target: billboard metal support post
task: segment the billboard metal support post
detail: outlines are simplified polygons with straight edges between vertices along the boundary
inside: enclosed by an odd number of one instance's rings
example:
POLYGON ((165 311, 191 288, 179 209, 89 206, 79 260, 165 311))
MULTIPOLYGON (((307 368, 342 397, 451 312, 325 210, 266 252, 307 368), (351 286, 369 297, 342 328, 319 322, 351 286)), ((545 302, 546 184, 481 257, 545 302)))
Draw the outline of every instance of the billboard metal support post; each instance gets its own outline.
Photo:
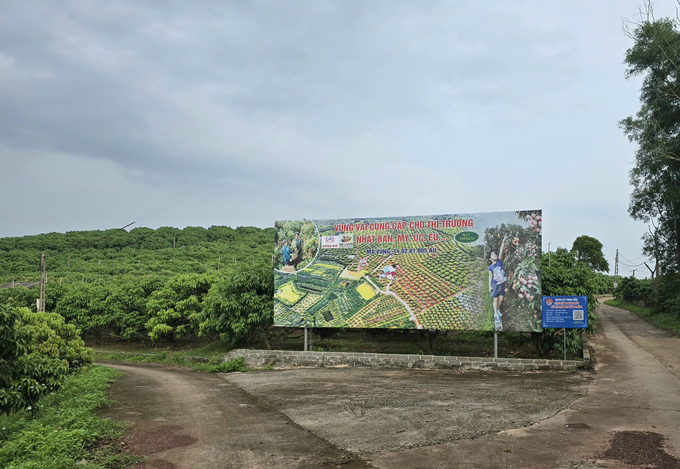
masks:
POLYGON ((494 331, 494 358, 498 358, 498 335, 496 331, 494 331))
POLYGON ((302 350, 307 351, 308 349, 308 331, 307 327, 304 327, 304 349, 302 350))
POLYGON ((567 358, 567 353, 566 336, 566 328, 563 329, 564 339, 564 360, 568 359, 567 358))

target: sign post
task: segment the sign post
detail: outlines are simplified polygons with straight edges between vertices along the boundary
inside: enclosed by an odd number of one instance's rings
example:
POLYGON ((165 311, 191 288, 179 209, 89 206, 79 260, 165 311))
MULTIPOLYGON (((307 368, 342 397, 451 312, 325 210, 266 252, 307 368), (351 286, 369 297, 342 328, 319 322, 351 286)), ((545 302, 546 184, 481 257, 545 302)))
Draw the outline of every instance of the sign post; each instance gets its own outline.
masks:
POLYGON ((588 300, 587 296, 542 296, 542 326, 545 328, 563 328, 564 346, 564 358, 566 361, 566 328, 588 328, 588 300))

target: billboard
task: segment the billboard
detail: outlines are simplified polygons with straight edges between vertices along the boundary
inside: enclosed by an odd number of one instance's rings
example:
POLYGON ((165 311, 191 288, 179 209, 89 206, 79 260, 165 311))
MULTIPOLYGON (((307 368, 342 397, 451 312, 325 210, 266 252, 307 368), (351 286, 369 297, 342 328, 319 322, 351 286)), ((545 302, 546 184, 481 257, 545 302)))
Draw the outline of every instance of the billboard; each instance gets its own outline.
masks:
POLYGON ((275 221, 276 238, 273 258, 275 287, 274 320, 276 326, 297 327, 394 328, 404 329, 537 331, 541 329, 541 248, 542 210, 402 217, 275 221))

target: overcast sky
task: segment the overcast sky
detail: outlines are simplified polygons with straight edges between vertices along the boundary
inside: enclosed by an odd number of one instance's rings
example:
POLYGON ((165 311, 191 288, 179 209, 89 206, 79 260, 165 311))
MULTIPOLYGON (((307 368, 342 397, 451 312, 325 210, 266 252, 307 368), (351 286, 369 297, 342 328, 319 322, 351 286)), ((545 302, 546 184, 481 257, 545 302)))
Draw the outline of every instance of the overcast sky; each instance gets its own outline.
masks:
MULTIPOLYGON (((489 1, 485 2, 349 1, 121 1, 112 2, 3 0, 0 9, 0 236, 120 227, 135 220, 137 226, 271 226, 276 219, 360 217, 544 209, 544 248, 569 247, 577 236, 586 234, 602 240, 606 257, 612 262, 616 249, 637 265, 645 225, 628 217, 629 175, 635 150, 618 127, 618 122, 638 110, 640 80, 625 80, 624 52, 633 44, 623 33, 622 18, 636 19, 639 1, 489 1)), ((674 3, 667 1, 657 7, 657 16, 674 14, 674 3)))

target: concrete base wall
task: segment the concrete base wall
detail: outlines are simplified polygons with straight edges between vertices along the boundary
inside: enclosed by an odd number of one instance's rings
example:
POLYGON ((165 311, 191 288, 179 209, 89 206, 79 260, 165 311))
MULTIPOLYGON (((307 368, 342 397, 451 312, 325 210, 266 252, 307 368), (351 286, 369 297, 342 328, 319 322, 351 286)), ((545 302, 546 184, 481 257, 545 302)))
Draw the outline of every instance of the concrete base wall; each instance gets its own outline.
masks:
MULTIPOLYGON (((445 370, 468 369, 489 371, 494 370, 516 371, 529 370, 548 370, 573 371, 590 367, 590 357, 588 353, 584 360, 558 360, 502 358, 458 357, 446 356, 391 354, 295 351, 235 349, 223 357, 224 362, 243 356, 245 366, 252 368, 273 367, 279 369, 286 369, 304 367, 349 367, 347 366, 406 369, 445 370)), ((584 342, 584 351, 587 351, 587 344, 584 342)))

